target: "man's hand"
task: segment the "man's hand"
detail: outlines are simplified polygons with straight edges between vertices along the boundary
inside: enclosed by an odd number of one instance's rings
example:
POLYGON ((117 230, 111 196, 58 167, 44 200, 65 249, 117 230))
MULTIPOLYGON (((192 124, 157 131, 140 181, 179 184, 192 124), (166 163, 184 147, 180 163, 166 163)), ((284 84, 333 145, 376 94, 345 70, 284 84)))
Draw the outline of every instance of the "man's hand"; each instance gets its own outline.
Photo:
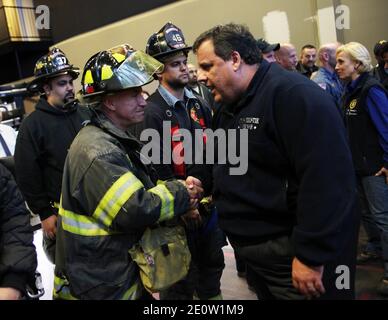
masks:
POLYGON ((22 295, 20 291, 16 289, 8 287, 3 287, 5 288, 0 288, 0 300, 20 300, 22 295))
POLYGON ((201 181, 198 179, 190 176, 185 180, 185 185, 190 196, 190 201, 191 209, 196 209, 198 205, 200 200, 203 198, 203 194, 204 190, 203 190, 201 181))
POLYGON ((202 187, 202 182, 198 179, 194 177, 190 176, 189 175, 186 179, 186 184, 189 185, 194 185, 200 187, 202 187))
POLYGON ((187 220, 191 219, 196 220, 201 219, 201 217, 198 210, 197 209, 193 209, 188 211, 183 215, 182 214, 182 218, 185 220, 187 220))
POLYGON ((181 217, 186 226, 186 227, 195 226, 195 228, 197 228, 201 225, 202 221, 202 219, 198 210, 197 209, 194 209, 190 210, 183 215, 181 217))
POLYGON ((43 230, 43 231, 47 237, 53 240, 55 239, 57 230, 56 223, 57 225, 57 216, 54 214, 42 221, 41 222, 43 230))
POLYGON ((202 182, 198 179, 194 177, 190 176, 185 180, 187 189, 193 192, 194 192, 195 196, 196 199, 200 200, 204 197, 203 196, 204 191, 202 187, 202 182))
POLYGON ((318 298, 320 295, 325 293, 325 289, 322 282, 322 278, 324 266, 308 266, 304 264, 295 257, 292 264, 292 279, 294 287, 298 290, 305 296, 309 299, 314 298, 318 298))
POLYGON ((378 172, 374 175, 377 176, 385 175, 386 183, 387 185, 388 183, 388 169, 387 169, 384 167, 382 167, 379 172, 378 172))

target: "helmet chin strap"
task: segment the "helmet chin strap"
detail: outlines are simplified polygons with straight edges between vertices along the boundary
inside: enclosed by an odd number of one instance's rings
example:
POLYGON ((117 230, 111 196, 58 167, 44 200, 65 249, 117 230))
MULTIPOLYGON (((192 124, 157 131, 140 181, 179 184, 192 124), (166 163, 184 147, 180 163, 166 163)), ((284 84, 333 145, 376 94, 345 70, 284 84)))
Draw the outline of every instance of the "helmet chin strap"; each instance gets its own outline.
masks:
POLYGON ((63 110, 67 111, 73 109, 78 102, 78 99, 71 99, 69 100, 64 102, 64 103, 60 108, 63 110))
POLYGON ((74 108, 78 101, 77 99, 70 99, 72 100, 64 101, 63 100, 63 104, 57 104, 53 105, 55 108, 61 111, 65 111, 64 112, 72 110, 74 108))

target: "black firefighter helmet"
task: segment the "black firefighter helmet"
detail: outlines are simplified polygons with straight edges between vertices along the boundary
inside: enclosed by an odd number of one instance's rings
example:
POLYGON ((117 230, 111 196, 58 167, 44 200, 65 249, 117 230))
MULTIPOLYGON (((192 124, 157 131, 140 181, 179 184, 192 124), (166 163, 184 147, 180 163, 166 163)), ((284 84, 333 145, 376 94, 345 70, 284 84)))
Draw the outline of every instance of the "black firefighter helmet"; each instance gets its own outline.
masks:
POLYGON ((156 33, 153 34, 148 40, 146 48, 146 53, 159 60, 159 59, 177 52, 182 51, 188 52, 192 47, 187 46, 185 42, 184 36, 181 30, 176 26, 170 22, 168 22, 156 33))
POLYGON ((35 79, 30 82, 27 88, 30 92, 36 93, 38 92, 42 92, 42 86, 47 79, 55 77, 66 74, 69 74, 74 79, 78 78, 79 72, 79 68, 73 67, 69 62, 65 54, 58 48, 53 47, 47 54, 43 56, 36 62, 34 72, 35 79))
POLYGON ((123 44, 110 49, 99 52, 94 55, 86 62, 82 76, 81 83, 82 88, 80 93, 80 97, 85 103, 96 101, 104 94, 118 92, 126 89, 140 87, 154 80, 154 74, 162 71, 164 66, 160 62, 141 51, 133 49, 129 44, 123 44))

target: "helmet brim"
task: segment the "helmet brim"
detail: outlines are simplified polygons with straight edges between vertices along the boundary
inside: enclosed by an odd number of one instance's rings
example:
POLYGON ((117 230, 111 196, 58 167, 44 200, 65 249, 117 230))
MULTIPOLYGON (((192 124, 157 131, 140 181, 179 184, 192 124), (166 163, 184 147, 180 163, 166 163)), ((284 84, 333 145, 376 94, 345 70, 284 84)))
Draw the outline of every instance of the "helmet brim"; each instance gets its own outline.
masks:
POLYGON ((42 86, 46 80, 68 74, 74 79, 78 78, 78 77, 80 73, 79 68, 71 67, 73 68, 69 68, 61 70, 60 70, 49 75, 42 75, 37 77, 30 82, 27 86, 27 90, 32 93, 41 93, 42 91, 42 86))
POLYGON ((278 51, 280 48, 280 44, 278 43, 276 44, 271 44, 269 45, 265 48, 261 50, 262 52, 266 54, 272 51, 278 51))
POLYGON ((190 47, 179 48, 177 49, 170 50, 166 52, 162 52, 154 55, 152 57, 158 60, 167 56, 173 55, 177 53, 182 51, 186 51, 187 53, 192 49, 191 45, 190 47))

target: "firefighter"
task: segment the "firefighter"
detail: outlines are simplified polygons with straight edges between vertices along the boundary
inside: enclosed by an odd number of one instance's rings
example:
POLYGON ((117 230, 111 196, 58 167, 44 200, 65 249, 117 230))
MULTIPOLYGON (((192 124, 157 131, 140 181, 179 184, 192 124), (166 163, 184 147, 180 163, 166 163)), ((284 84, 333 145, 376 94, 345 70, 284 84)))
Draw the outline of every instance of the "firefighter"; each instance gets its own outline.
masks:
POLYGON ((54 48, 36 62, 34 73, 35 79, 27 86, 30 92, 42 95, 35 107, 35 111, 22 122, 17 138, 15 150, 15 168, 17 183, 32 212, 40 216, 43 232, 43 246, 50 261, 54 263, 57 213, 60 196, 63 168, 68 149, 75 136, 81 128, 83 122, 89 118, 87 109, 72 102, 74 98, 74 91, 73 80, 79 76, 79 69, 72 66, 63 52, 59 48, 54 48))
POLYGON ((140 155, 141 145, 128 131, 129 125, 142 121, 144 117, 144 108, 146 104, 142 94, 142 86, 152 81, 154 73, 162 69, 163 65, 143 52, 134 50, 128 45, 122 45, 93 55, 86 63, 82 77, 82 97, 92 110, 91 123, 81 130, 71 146, 65 164, 58 227, 58 244, 57 248, 54 287, 54 299, 120 299, 131 300, 151 298, 142 285, 138 267, 130 257, 128 250, 139 241, 145 228, 159 222, 167 221, 185 214, 186 219, 198 217, 195 198, 201 194, 200 182, 193 178, 188 178, 191 186, 186 188, 185 182, 173 180, 155 183, 151 168, 143 164, 140 155))
MULTIPOLYGON (((187 55, 191 48, 186 45, 183 33, 178 27, 169 22, 162 27, 160 31, 150 37, 147 44, 146 52, 165 65, 163 71, 158 73, 159 87, 149 98, 142 129, 151 128, 156 130, 163 136, 163 126, 169 128, 172 154, 171 162, 163 162, 163 155, 170 146, 166 146, 161 143, 160 164, 155 165, 159 178, 163 180, 173 178, 179 178, 184 179, 188 176, 194 176, 200 180, 209 195, 211 188, 211 165, 201 164, 196 164, 194 160, 196 148, 194 142, 192 150, 185 149, 182 139, 182 129, 188 130, 193 138, 196 130, 203 130, 211 127, 211 109, 205 100, 194 94, 186 87, 189 80, 189 72, 187 64, 187 55), (190 151, 193 156, 191 163, 185 163, 183 157, 190 151)), ((161 299, 192 299, 194 295, 200 299, 221 299, 220 281, 224 265, 224 259, 222 247, 225 243, 225 237, 218 227, 216 211, 210 202, 205 206, 200 206, 202 222, 199 226, 187 225, 187 231, 189 247, 192 255, 192 267, 187 278, 161 294, 161 299)))

